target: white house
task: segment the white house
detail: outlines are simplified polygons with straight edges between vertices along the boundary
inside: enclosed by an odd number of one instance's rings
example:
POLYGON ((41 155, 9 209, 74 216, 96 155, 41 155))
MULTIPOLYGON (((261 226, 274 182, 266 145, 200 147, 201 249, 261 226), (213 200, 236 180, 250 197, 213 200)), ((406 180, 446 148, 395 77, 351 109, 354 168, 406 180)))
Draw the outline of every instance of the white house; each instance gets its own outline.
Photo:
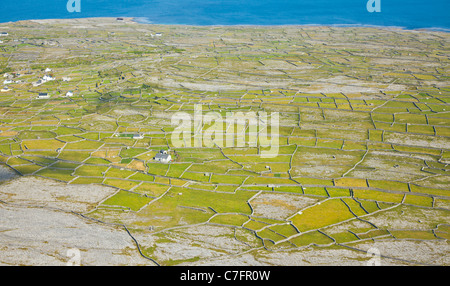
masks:
POLYGON ((10 79, 5 79, 7 80, 4 80, 3 84, 4 83, 5 84, 9 84, 14 82, 10 79))
POLYGON ((7 36, 10 35, 6 32, 2 32, 1 31, 0 36, 7 36))
POLYGON ((133 137, 131 138, 136 139, 142 139, 145 137, 141 134, 133 134, 133 137))
POLYGON ((50 98, 50 95, 47 93, 39 93, 37 97, 37 99, 46 99, 50 98))
POLYGON ((55 80, 55 78, 52 78, 54 77, 47 75, 43 75, 45 76, 41 79, 44 81, 48 81, 55 80))
POLYGON ((53 71, 49 68, 46 68, 45 71, 46 72, 50 72, 53 71))
POLYGON ((72 97, 73 96, 73 92, 72 91, 69 91, 66 93, 66 97, 72 97))
POLYGON ((162 150, 158 153, 157 153, 153 159, 156 161, 163 163, 167 163, 171 161, 171 156, 166 150, 162 150))
POLYGON ((8 87, 3 87, 1 90, 1 92, 6 92, 10 90, 8 87))

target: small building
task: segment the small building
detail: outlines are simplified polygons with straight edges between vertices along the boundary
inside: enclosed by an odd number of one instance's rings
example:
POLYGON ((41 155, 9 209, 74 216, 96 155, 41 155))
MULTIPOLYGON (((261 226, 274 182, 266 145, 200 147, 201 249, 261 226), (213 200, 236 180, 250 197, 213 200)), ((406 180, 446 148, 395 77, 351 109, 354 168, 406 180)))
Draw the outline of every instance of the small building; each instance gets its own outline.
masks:
POLYGON ((0 36, 8 36, 9 35, 8 32, 0 32, 0 36))
POLYGON ((44 81, 48 81, 55 80, 55 78, 52 78, 54 77, 47 75, 43 75, 45 76, 41 79, 44 81))
POLYGON ((50 95, 47 93, 39 93, 37 97, 37 99, 46 99, 50 98, 50 95))
POLYGON ((62 81, 66 82, 71 80, 71 78, 69 77, 62 77, 62 81))
POLYGON ((46 72, 50 72, 53 71, 49 68, 46 68, 45 71, 46 72))
POLYGON ((156 161, 163 163, 167 163, 171 161, 171 156, 166 150, 162 150, 158 153, 157 153, 153 159, 156 161))
POLYGON ((72 97, 73 96, 73 92, 72 91, 69 91, 66 93, 66 97, 72 97))
POLYGON ((3 84, 9 84, 14 82, 10 79, 5 79, 7 80, 4 80, 3 84))
POLYGON ((141 134, 133 134, 132 138, 135 139, 142 139, 145 137, 141 134))
POLYGON ((9 88, 5 86, 5 88, 4 86, 1 90, 1 92, 8 92, 10 89, 9 88))
POLYGON ((155 36, 160 37, 162 36, 162 33, 156 33, 155 36))

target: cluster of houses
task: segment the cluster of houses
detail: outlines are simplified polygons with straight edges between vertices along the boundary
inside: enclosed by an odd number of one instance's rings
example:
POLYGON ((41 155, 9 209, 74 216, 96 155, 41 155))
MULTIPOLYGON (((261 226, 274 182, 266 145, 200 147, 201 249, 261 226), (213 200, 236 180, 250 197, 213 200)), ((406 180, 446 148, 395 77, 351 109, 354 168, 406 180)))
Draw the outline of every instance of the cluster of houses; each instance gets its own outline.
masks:
MULTIPOLYGON (((48 81, 51 81, 56 79, 51 75, 46 74, 40 79, 36 82, 33 83, 33 86, 38 86, 48 81)), ((62 81, 69 81, 72 79, 69 77, 62 77, 62 81)), ((48 73, 52 71, 50 68, 47 68, 43 71, 47 73, 48 73)))
MULTIPOLYGON (((48 81, 51 81, 56 79, 50 75, 44 75, 43 77, 36 82, 33 83, 33 86, 38 86, 48 81)), ((45 71, 48 72, 52 70, 47 68, 45 71)))
MULTIPOLYGON (((21 74, 17 72, 10 73, 12 74, 7 73, 3 74, 4 79, 3 83, 5 86, 0 90, 0 92, 7 92, 11 91, 11 88, 7 86, 6 85, 16 83, 22 83, 22 81, 20 80, 15 80, 13 79, 21 76, 21 74)), ((38 86, 46 82, 55 80, 55 79, 52 75, 46 74, 36 82, 32 83, 33 86, 38 86)), ((37 95, 37 99, 47 99, 51 96, 47 93, 40 93, 37 95)), ((67 91, 63 96, 67 97, 71 97, 74 95, 73 91, 67 91)), ((62 80, 65 81, 69 81, 72 79, 69 77, 63 77, 62 80)), ((47 74, 48 73, 52 71, 49 67, 44 70, 47 74)), ((27 74, 31 74, 30 71, 29 73, 25 73, 27 74)))
POLYGON ((6 73, 2 76, 7 79, 4 80, 6 81, 10 81, 7 83, 11 83, 15 82, 11 79, 16 78, 17 78, 21 76, 21 74, 17 72, 14 72, 10 74, 8 73, 6 73))
MULTIPOLYGON (((33 86, 38 86, 48 81, 51 81, 56 79, 50 75, 44 75, 43 77, 33 84, 33 86)), ((65 97, 71 97, 74 95, 73 92, 74 91, 68 91, 65 93, 65 97)), ((62 77, 62 81, 69 81, 72 79, 69 77, 62 77)), ((47 73, 53 71, 49 68, 47 68, 43 71, 47 73)), ((47 98, 49 97, 44 96, 39 96, 38 94, 38 99, 47 98)))
MULTIPOLYGON (((20 83, 23 81, 19 80, 13 80, 13 78, 18 77, 22 76, 21 75, 20 73, 16 73, 10 74, 6 73, 2 76, 6 79, 3 82, 4 85, 15 83, 20 83)), ((1 92, 6 92, 11 90, 8 86, 4 86, 1 90, 1 92)))
POLYGON ((154 37, 161 37, 162 35, 162 33, 154 33, 156 34, 151 34, 152 39, 154 37))
MULTIPOLYGON (((39 93, 37 97, 37 99, 46 99, 50 98, 50 95, 47 93, 39 93)), ((71 97, 73 96, 73 92, 72 91, 68 91, 65 95, 67 97, 71 97)))

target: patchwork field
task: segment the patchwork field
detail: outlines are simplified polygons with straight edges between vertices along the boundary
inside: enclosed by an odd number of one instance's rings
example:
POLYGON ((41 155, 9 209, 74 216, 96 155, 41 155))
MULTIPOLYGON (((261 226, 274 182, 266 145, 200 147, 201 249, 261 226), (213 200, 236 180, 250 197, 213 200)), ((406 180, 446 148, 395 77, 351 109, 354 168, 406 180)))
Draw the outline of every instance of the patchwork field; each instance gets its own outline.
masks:
MULTIPOLYGON (((371 257, 366 251, 374 248, 379 249, 383 265, 449 265, 450 211, 450 110, 449 33, 392 29, 286 26, 272 27, 199 27, 138 24, 129 19, 92 19, 26 21, 0 24, 0 30, 10 33, 0 45, 0 75, 13 81, 0 96, 0 163, 17 173, 19 179, 6 170, 0 189, 0 209, 4 214, 42 215, 43 226, 53 216, 67 223, 64 233, 70 237, 70 223, 78 225, 75 234, 103 231, 121 254, 117 263, 90 257, 81 264, 216 265, 365 265, 371 257), (173 121, 180 115, 194 120, 182 130, 188 136, 179 141, 173 135, 180 130, 181 121, 173 121), (171 159, 167 164, 153 160, 160 150, 168 150, 171 159), (37 80, 50 73, 55 79, 36 86, 37 80), (131 239, 127 242, 113 240, 114 234, 131 239), (274 145, 278 146, 274 156, 264 156, 274 145), (38 93, 49 93, 49 99, 37 99, 38 93), (214 125, 224 133, 208 133, 214 125), (236 116, 238 122, 227 122, 227 116, 236 116), (277 127, 270 125, 276 118, 280 121, 277 127)), ((0 246, 0 264, 40 264, 32 256, 24 260, 23 251, 34 246, 21 242, 18 248, 5 238, 5 252, 0 246)), ((40 244, 44 253, 61 252, 78 244, 69 238, 66 243, 40 244)), ((0 219, 0 238, 13 230, 13 222, 0 219)), ((67 257, 59 255, 48 263, 65 263, 67 257)), ((94 247, 91 240, 84 248, 94 247)))

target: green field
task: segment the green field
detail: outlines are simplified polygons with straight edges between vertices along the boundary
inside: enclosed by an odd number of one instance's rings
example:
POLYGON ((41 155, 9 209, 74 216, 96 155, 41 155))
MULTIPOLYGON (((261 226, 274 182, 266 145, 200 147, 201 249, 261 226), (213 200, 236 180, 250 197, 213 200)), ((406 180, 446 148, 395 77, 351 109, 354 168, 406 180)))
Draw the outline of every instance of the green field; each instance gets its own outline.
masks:
MULTIPOLYGON (((143 253, 164 265, 191 263, 224 256, 247 254, 263 260, 274 251, 300 252, 305 249, 353 251, 365 243, 417 241, 448 243, 450 218, 450 113, 449 33, 433 31, 421 32, 396 29, 321 27, 191 27, 116 23, 99 27, 95 21, 81 29, 72 29, 72 24, 25 23, 9 25, 9 33, 31 45, 21 46, 18 41, 6 40, 1 44, 0 71, 28 72, 26 83, 9 85, 13 89, 0 95, 0 162, 24 176, 37 176, 75 185, 104 185, 118 191, 101 201, 94 210, 82 215, 108 223, 126 225, 130 232, 149 244, 143 246, 143 253), (176 241, 212 251, 200 258, 187 251, 184 258, 172 259, 163 251, 176 241), (182 130, 193 135, 178 141, 175 137, 181 129, 180 115, 193 119, 203 117, 199 126, 189 126, 182 130), (56 81, 35 87, 30 84, 44 75, 44 67, 52 67, 56 81), (59 47, 26 38, 38 29, 41 37, 58 41, 59 47), (163 163, 152 160, 160 150, 168 150, 171 162, 163 163), (51 99, 37 100, 36 94, 43 91, 52 93, 51 99), (163 38, 148 36, 151 30, 161 31, 163 38), (72 98, 61 97, 67 90, 77 90, 72 98), (263 156, 269 149, 277 149, 274 157, 263 156), (69 75, 73 80, 63 83, 61 75, 69 75), (144 139, 133 139, 131 134, 142 134, 144 139), (101 40, 105 32, 111 33, 107 41, 101 40), (213 127, 225 133, 212 133, 213 127), (200 130, 204 140, 197 141, 200 130)), ((444 257, 448 254, 443 250, 435 256, 444 257)))

